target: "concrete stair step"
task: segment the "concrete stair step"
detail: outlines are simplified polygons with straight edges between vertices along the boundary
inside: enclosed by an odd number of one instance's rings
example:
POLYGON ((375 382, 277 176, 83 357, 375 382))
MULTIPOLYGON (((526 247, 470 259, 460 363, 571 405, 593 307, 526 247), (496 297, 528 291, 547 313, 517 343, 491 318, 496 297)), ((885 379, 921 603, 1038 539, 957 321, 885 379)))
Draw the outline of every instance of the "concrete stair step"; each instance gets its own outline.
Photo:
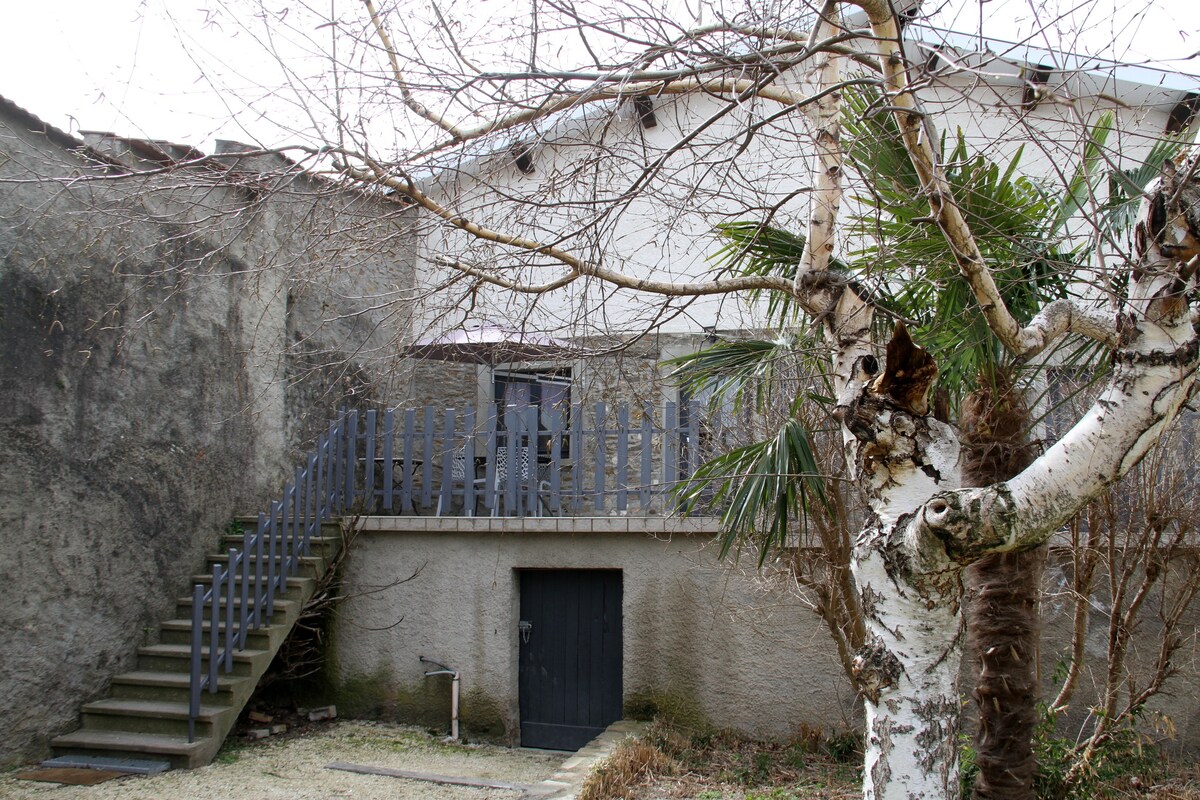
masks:
MULTIPOLYGON (((190 670, 191 648, 186 644, 157 644, 138 648, 138 665, 140 670, 155 671, 186 671, 190 670)), ((256 676, 266 669, 274 655, 268 650, 247 650, 233 651, 231 658, 234 675, 249 676, 256 676)), ((200 650, 202 670, 207 670, 209 649, 206 645, 200 650)))
MULTIPOLYGON (((269 618, 263 618, 263 623, 282 624, 286 620, 299 612, 300 600, 288 598, 299 598, 299 593, 294 590, 285 595, 277 596, 274 602, 273 615, 269 618)), ((176 612, 180 618, 191 619, 192 607, 192 597, 182 597, 177 599, 177 605, 176 612)), ((211 608, 206 604, 203 610, 203 618, 207 620, 211 615, 211 608)), ((241 610, 242 604, 239 596, 233 604, 236 613, 241 610)), ((247 604, 252 610, 256 604, 252 598, 247 604)))
POLYGON ((129 759, 104 756, 85 755, 83 756, 62 756, 41 762, 41 766, 45 768, 76 769, 92 769, 112 771, 126 774, 155 775, 170 769, 170 762, 154 759, 129 759))
MULTIPOLYGON (((188 706, 186 702, 166 702, 146 700, 109 698, 87 704, 82 707, 83 727, 90 730, 116 730, 147 734, 188 735, 188 706)), ((202 704, 196 722, 196 735, 206 737, 211 736, 221 716, 235 713, 232 708, 202 704)))
MULTIPOLYGON (((315 578, 306 576, 302 574, 296 575, 289 575, 287 579, 288 587, 289 592, 298 587, 303 591, 312 591, 316 583, 315 578)), ((192 576, 190 580, 193 585, 199 584, 207 586, 211 586, 212 582, 212 574, 197 574, 192 576)), ((264 575, 264 584, 266 583, 264 575)))
POLYGON ((54 738, 50 744, 63 755, 86 754, 90 751, 102 751, 106 754, 136 758, 150 753, 170 762, 173 767, 183 767, 196 766, 194 759, 201 757, 210 748, 212 743, 201 738, 189 743, 186 736, 154 734, 144 734, 116 731, 82 729, 54 738))
MULTIPOLYGON (((160 625, 160 633, 159 644, 191 644, 192 625, 190 620, 177 619, 164 622, 160 625)), ((282 625, 264 625, 257 628, 249 628, 246 632, 246 644, 250 649, 259 650, 269 649, 274 641, 285 633, 282 625)), ((203 620, 201 629, 206 641, 211 634, 212 626, 211 620, 203 620)), ((223 637, 227 627, 223 619, 217 626, 218 635, 223 637)))
MULTIPOLYGON (((186 672, 134 671, 115 676, 111 683, 110 696, 115 699, 143 700, 161 702, 188 702, 189 676, 186 672)), ((208 706, 228 706, 249 695, 253 689, 254 679, 247 676, 238 676, 221 673, 218 678, 217 692, 211 693, 206 690, 201 701, 208 706)))
MULTIPOLYGON (((312 555, 308 556, 299 556, 301 570, 310 569, 323 570, 326 564, 326 558, 321 555, 312 555)), ((215 564, 219 564, 223 567, 228 564, 229 558, 227 554, 209 556, 208 561, 209 568, 215 564)), ((273 562, 277 567, 283 560, 283 556, 276 555, 273 559, 264 554, 261 560, 265 572, 267 565, 273 562)), ((248 559, 252 575, 259 560, 254 553, 248 559)))
MULTIPOLYGON (((320 537, 310 537, 309 542, 310 555, 316 553, 334 551, 341 546, 342 540, 340 536, 322 536, 320 537)), ((222 551, 227 556, 227 548, 241 549, 244 543, 244 537, 240 535, 225 535, 221 537, 222 551)), ((263 556, 269 555, 269 541, 263 540, 263 556)), ((277 538, 276 542, 277 556, 280 551, 281 543, 277 538)))

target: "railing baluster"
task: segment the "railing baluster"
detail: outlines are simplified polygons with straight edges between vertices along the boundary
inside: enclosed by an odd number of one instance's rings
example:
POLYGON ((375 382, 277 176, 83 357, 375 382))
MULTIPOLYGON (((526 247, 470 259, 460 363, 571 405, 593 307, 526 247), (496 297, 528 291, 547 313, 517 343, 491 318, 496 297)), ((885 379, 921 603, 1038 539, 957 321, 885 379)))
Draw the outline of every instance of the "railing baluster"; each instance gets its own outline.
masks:
POLYGON ((358 411, 351 411, 348 415, 346 425, 346 447, 344 472, 345 484, 343 491, 342 509, 348 509, 353 507, 356 499, 355 488, 355 480, 357 460, 358 420, 358 411))
POLYGON ((222 594, 221 568, 219 564, 214 564, 212 570, 211 604, 209 616, 210 633, 209 640, 209 682, 208 687, 210 693, 215 693, 217 689, 219 666, 221 662, 220 651, 219 625, 221 618, 220 602, 222 594))
POLYGON ((336 423, 331 426, 329 440, 326 445, 326 480, 325 490, 326 494, 325 501, 326 519, 331 519, 337 515, 336 490, 336 471, 338 440, 340 439, 341 431, 340 426, 336 423))
POLYGON ((685 435, 687 444, 685 451, 685 457, 681 466, 681 478, 685 479, 691 476, 700 462, 699 445, 699 423, 700 405, 698 401, 688 400, 685 435))
POLYGON ((561 499, 562 444, 564 416, 560 408, 555 408, 550 411, 549 422, 549 459, 548 490, 549 494, 548 506, 551 513, 557 515, 561 512, 562 504, 561 499))
POLYGON ((667 508, 666 496, 673 490, 679 479, 679 468, 678 464, 679 448, 679 422, 677 405, 669 400, 664 406, 664 416, 662 452, 663 456, 663 486, 661 491, 664 496, 663 504, 664 512, 667 508))
POLYGON ((464 512, 466 516, 474 516, 476 501, 475 483, 476 479, 475 448, 475 408, 469 405, 464 411, 463 422, 463 429, 465 440, 462 450, 464 473, 464 512))
POLYGON ((394 432, 395 418, 394 409, 387 409, 384 415, 383 448, 383 483, 382 506, 384 511, 393 511, 393 505, 394 432))
POLYGON ((364 509, 369 513, 377 509, 375 494, 376 420, 378 414, 373 408, 366 412, 365 432, 364 473, 363 487, 364 509))
POLYGON ((319 440, 315 451, 316 463, 313 469, 314 483, 315 523, 318 527, 325 518, 326 497, 324 484, 327 446, 327 437, 324 433, 319 440))
POLYGON ((425 408, 424 422, 423 453, 422 451, 423 464, 421 500, 422 508, 428 510, 432 504, 434 436, 434 409, 431 405, 425 408))
POLYGON ((253 624, 255 629, 262 627, 262 615, 264 580, 264 539, 267 528, 267 517, 265 513, 259 511, 255 547, 255 572, 254 595, 253 624))
POLYGON ((455 419, 456 415, 454 409, 445 409, 443 419, 443 428, 441 461, 442 467, 438 506, 444 513, 449 513, 453 498, 453 476, 452 463, 456 449, 455 436, 455 419))
POLYGON ((492 515, 499 512, 499 499, 496 482, 497 446, 498 446, 497 433, 498 424, 497 407, 496 403, 489 403, 484 406, 485 421, 484 425, 483 480, 483 491, 484 505, 492 515))
POLYGON ((268 539, 267 569, 268 575, 264 595, 266 608, 265 612, 268 626, 273 615, 274 595, 274 590, 276 578, 276 533, 278 529, 282 503, 273 500, 271 507, 271 513, 266 532, 268 539))
POLYGON ((287 592, 289 567, 288 558, 288 533, 291 522, 290 518, 293 501, 293 488, 290 483, 285 485, 280 511, 279 524, 275 532, 279 539, 279 563, 276 569, 276 584, 272 591, 281 594, 287 592))
POLYGON ((293 485, 293 506, 289 566, 288 575, 298 575, 299 567, 299 558, 303 544, 304 506, 303 498, 304 472, 302 468, 297 468, 293 485))
POLYGON ((628 508, 628 472, 629 418, 629 408, 627 403, 620 403, 617 410, 617 454, 616 473, 617 495, 616 500, 618 511, 625 512, 628 508))
POLYGON ((522 444, 525 457, 520 465, 523 471, 521 476, 526 482, 524 515, 540 516, 538 458, 538 449, 540 429, 539 414, 539 408, 535 405, 530 405, 524 412, 525 419, 522 425, 524 440, 522 444))
POLYGON ((195 742, 195 724, 200 710, 200 696, 203 689, 203 682, 201 666, 201 654, 203 638, 204 586, 196 583, 193 587, 190 663, 188 741, 195 742))
POLYGON ((569 444, 569 455, 571 474, 571 509, 576 510, 580 508, 583 502, 586 471, 583 464, 583 458, 585 439, 583 408, 581 404, 574 404, 571 408, 571 432, 569 444))
POLYGON ((318 501, 315 484, 315 477, 317 473, 318 456, 314 453, 309 456, 308 463, 305 472, 305 501, 304 505, 306 521, 304 526, 303 553, 306 557, 311 555, 311 540, 313 536, 319 535, 320 527, 318 501))
POLYGON ((415 409, 409 409, 405 411, 404 428, 402 475, 401 510, 403 514, 414 514, 413 484, 415 429, 415 409))
POLYGON ((331 498, 330 503, 331 511, 335 516, 340 513, 344 505, 342 501, 342 488, 344 484, 344 477, 345 421, 346 412, 343 410, 339 415, 333 442, 331 486, 331 498))
POLYGON ((235 575, 240 564, 235 563, 239 555, 236 548, 228 548, 228 565, 226 573, 226 606, 224 618, 225 629, 224 662, 224 669, 226 673, 232 672, 234 644, 236 632, 234 624, 234 610, 236 595, 235 575))
POLYGON ((651 504, 652 460, 653 448, 653 410, 648 404, 643 406, 642 413, 640 441, 641 451, 641 466, 638 493, 640 508, 644 514, 649 512, 651 504))
POLYGON ((241 554, 242 571, 240 581, 240 586, 239 635, 238 648, 244 650, 247 642, 250 613, 249 607, 250 573, 250 565, 252 549, 254 538, 252 533, 243 526, 243 538, 241 554))
POLYGON ((504 512, 505 516, 517 513, 517 495, 517 441, 516 430, 517 418, 514 406, 509 405, 504 408, 504 439, 503 446, 505 447, 504 460, 506 466, 504 478, 504 512))
POLYGON ((606 477, 607 459, 607 432, 605 428, 606 407, 604 403, 597 403, 595 410, 595 473, 593 507, 597 511, 603 511, 605 507, 606 477))

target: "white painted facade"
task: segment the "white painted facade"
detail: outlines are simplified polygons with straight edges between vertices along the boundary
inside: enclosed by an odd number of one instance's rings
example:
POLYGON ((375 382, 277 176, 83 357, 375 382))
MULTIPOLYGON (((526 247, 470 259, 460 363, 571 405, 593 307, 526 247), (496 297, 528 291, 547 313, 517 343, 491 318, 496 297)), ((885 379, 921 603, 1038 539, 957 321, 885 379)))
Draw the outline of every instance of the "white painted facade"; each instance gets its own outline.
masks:
MULTIPOLYGON (((697 280, 713 274, 713 259, 722 244, 712 232, 721 222, 769 219, 774 226, 799 232, 805 228, 813 163, 812 135, 803 112, 780 114, 779 103, 754 98, 729 111, 723 98, 694 93, 654 98, 655 128, 644 128, 632 104, 599 103, 563 113, 519 133, 509 131, 432 161, 424 190, 458 215, 498 231, 552 245, 631 276, 661 280, 697 280), (527 175, 516 165, 514 145, 527 154, 527 175), (749 140, 744 131, 755 124, 761 125, 749 140)), ((1200 78, 1108 64, 988 41, 989 56, 980 55, 977 40, 916 28, 907 47, 933 70, 920 95, 938 130, 952 139, 960 129, 971 149, 1004 164, 1021 149, 1021 171, 1054 191, 1068 179, 1083 147, 1085 129, 1109 111, 1116 120, 1106 156, 1112 166, 1130 169, 1164 132, 1171 109, 1200 88, 1200 78), (1045 85, 1048 95, 1029 111, 1021 107, 1029 68, 1053 66, 1045 85)), ((519 295, 489 286, 467 290, 468 281, 446 284, 453 274, 437 263, 447 257, 489 268, 504 267, 505 276, 540 284, 563 274, 562 264, 480 241, 441 223, 427 230, 421 244, 426 303, 414 326, 414 337, 482 320, 530 327, 567 336, 636 334, 653 326, 666 334, 753 329, 762 323, 762 314, 742 298, 720 296, 669 300, 582 280, 545 295, 519 295)), ((843 200, 843 219, 864 186, 850 175, 843 200)), ((851 257, 854 243, 841 239, 838 256, 851 257)))

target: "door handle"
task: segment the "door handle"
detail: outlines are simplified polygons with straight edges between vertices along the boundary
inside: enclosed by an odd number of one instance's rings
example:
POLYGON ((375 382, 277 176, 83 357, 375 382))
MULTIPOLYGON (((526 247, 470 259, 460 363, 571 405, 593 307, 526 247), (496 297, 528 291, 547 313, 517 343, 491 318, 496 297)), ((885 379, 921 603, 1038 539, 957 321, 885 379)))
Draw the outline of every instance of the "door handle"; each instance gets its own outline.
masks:
POLYGON ((532 622, 528 620, 520 620, 518 624, 518 629, 521 640, 524 644, 529 642, 532 629, 532 622))

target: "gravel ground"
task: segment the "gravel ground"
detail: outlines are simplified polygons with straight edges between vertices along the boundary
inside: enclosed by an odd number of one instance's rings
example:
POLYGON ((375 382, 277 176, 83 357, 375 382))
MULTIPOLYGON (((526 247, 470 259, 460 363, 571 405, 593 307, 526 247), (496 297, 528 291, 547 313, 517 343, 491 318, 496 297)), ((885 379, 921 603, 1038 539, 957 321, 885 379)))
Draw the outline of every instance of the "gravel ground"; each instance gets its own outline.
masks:
POLYGON ((338 761, 462 777, 485 778, 533 785, 553 774, 570 754, 479 745, 445 745, 419 729, 378 723, 342 721, 299 736, 228 746, 211 766, 193 770, 173 770, 154 777, 126 777, 87 788, 13 779, 12 772, 0 774, 0 797, 9 800, 265 800, 272 798, 295 800, 326 800, 330 798, 354 798, 358 800, 482 800, 486 798, 519 798, 517 791, 445 786, 439 784, 325 769, 326 764, 338 761))

